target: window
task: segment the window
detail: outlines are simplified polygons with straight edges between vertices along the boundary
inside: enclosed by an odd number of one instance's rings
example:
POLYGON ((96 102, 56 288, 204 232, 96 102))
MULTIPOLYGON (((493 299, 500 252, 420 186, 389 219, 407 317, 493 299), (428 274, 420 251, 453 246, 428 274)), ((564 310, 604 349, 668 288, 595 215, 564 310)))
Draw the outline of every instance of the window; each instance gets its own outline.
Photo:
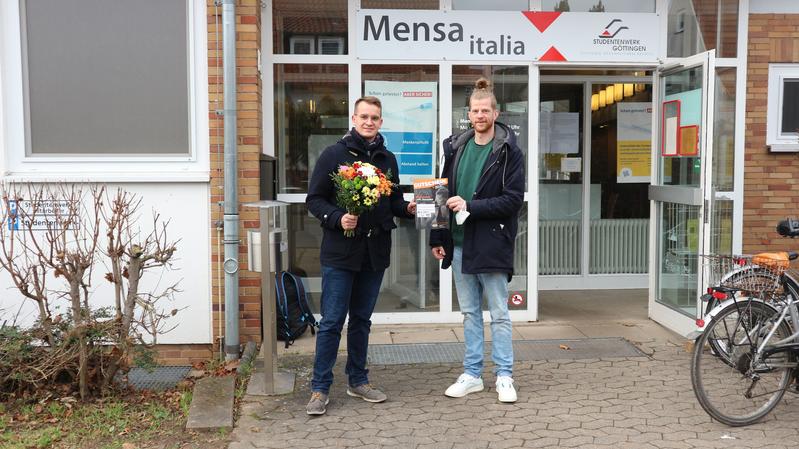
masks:
POLYGON ((306 0, 302 1, 288 0, 274 0, 273 5, 273 48, 274 54, 347 54, 346 43, 348 29, 347 4, 346 0, 306 0))
POLYGON ((767 127, 767 144, 772 152, 787 151, 799 152, 799 64, 769 64, 767 127))
POLYGON ((26 156, 104 156, 137 155, 190 156, 189 43, 189 19, 187 0, 141 0, 133 2, 122 0, 20 0, 26 156))
POLYGON ((452 8, 456 10, 490 10, 497 11, 501 10, 512 11, 525 11, 530 9, 528 0, 495 0, 492 2, 488 2, 484 0, 453 0, 452 4, 452 8))
POLYGON ((280 193, 306 193, 310 176, 320 154, 326 147, 335 143, 346 133, 350 125, 347 100, 348 75, 346 65, 303 64, 275 64, 274 69, 274 92, 275 148, 279 159, 280 193))
POLYGON ((549 11, 574 12, 640 12, 651 13, 655 12, 655 0, 638 0, 634 1, 624 0, 542 0, 542 11, 549 11))

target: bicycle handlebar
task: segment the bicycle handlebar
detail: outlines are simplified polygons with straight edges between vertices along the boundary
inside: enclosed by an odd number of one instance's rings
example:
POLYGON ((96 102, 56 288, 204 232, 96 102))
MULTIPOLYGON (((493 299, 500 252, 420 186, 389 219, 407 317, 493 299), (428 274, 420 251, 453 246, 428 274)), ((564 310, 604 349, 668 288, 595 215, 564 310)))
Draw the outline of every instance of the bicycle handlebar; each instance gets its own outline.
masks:
POLYGON ((799 236, 799 219, 786 218, 786 219, 779 222, 776 228, 779 235, 786 237, 794 238, 799 236))

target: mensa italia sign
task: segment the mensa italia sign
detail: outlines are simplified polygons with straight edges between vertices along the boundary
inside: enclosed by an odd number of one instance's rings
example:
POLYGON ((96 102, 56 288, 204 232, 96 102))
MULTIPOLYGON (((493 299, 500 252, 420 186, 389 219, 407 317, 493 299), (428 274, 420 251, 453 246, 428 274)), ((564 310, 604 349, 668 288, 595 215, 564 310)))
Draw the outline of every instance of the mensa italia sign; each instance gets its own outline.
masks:
POLYGON ((615 13, 503 11, 365 10, 359 10, 357 14, 357 55, 359 59, 481 60, 569 62, 614 62, 657 63, 659 54, 660 21, 658 15, 653 13, 615 13))

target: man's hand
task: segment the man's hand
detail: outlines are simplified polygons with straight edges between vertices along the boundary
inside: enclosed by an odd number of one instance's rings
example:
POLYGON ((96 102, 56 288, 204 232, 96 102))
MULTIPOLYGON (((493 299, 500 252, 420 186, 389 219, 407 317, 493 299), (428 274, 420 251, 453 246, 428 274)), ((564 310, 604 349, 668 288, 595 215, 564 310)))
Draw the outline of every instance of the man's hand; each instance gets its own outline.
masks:
POLYGON ((342 229, 347 230, 353 230, 357 227, 358 216, 346 213, 341 217, 341 225, 342 229))
POLYGON ((416 213, 416 209, 417 205, 416 202, 413 201, 409 203, 407 207, 407 212, 412 215, 415 215, 416 213))
POLYGON ((462 210, 466 210, 467 204, 465 200, 459 196, 455 196, 449 198, 446 203, 447 207, 452 211, 457 212, 462 210))
POLYGON ((432 247, 431 250, 432 254, 436 259, 441 260, 446 256, 446 252, 442 246, 432 247))

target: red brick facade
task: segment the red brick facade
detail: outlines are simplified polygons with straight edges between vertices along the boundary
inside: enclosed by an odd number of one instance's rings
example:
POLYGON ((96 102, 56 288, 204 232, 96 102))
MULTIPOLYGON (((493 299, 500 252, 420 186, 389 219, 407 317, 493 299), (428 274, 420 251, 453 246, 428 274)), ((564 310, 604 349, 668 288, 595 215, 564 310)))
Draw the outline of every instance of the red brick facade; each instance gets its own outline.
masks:
POLYGON ((792 153, 770 153, 766 145, 767 100, 768 84, 768 63, 799 63, 799 15, 773 14, 756 14, 749 17, 749 28, 746 118, 743 244, 743 251, 747 253, 768 250, 780 250, 793 249, 790 243, 776 234, 775 227, 778 221, 787 216, 799 216, 799 155, 792 153))
MULTIPOLYGON (((223 217, 223 209, 220 204, 224 199, 224 156, 224 118, 215 112, 223 109, 222 6, 214 6, 214 0, 207 0, 207 23, 209 114, 211 171, 210 192, 211 215, 209 224, 211 229, 213 345, 178 345, 161 352, 165 360, 180 362, 193 361, 197 357, 211 358, 211 351, 218 353, 219 339, 224 333, 224 276, 221 265, 224 252, 221 227, 217 228, 223 217)), ((236 5, 236 63, 237 67, 238 161, 239 203, 259 201, 259 160, 261 152, 261 87, 258 63, 258 50, 260 46, 260 0, 237 0, 236 5)), ((257 274, 247 271, 246 228, 258 228, 258 215, 256 210, 241 207, 240 211, 240 269, 239 295, 240 341, 260 341, 260 280, 257 274)))

